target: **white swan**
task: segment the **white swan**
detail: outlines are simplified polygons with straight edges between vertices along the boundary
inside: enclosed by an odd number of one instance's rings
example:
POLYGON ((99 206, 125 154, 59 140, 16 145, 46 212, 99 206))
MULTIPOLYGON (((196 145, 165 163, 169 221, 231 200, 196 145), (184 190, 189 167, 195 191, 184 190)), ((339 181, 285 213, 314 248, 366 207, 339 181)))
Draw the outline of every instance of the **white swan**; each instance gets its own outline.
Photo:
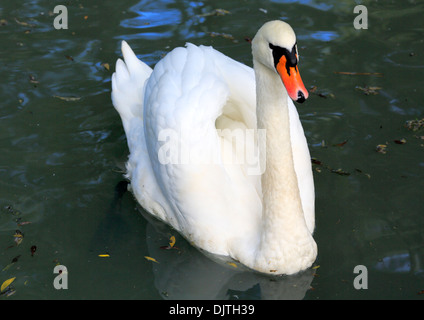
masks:
POLYGON ((317 257, 317 247, 312 235, 314 228, 314 188, 309 151, 296 108, 290 98, 303 102, 308 96, 297 69, 298 56, 294 31, 286 22, 272 20, 261 27, 252 41, 253 69, 235 61, 210 47, 187 44, 185 48, 176 48, 159 61, 153 70, 137 58, 126 42, 122 41, 122 51, 125 62, 118 59, 112 79, 112 101, 122 120, 130 152, 126 175, 130 182, 130 188, 142 207, 177 230, 194 245, 211 253, 230 257, 259 272, 274 274, 292 274, 310 267, 317 257), (258 167, 253 156, 258 145, 262 167, 258 167))

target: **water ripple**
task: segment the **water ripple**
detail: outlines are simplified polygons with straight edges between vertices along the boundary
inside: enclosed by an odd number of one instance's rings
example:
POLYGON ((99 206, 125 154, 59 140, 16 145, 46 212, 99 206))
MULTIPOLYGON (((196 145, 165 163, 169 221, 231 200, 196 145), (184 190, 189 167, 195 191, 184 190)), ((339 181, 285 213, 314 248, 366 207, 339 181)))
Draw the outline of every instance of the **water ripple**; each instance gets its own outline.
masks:
POLYGON ((131 18, 121 21, 120 25, 126 28, 135 29, 145 29, 147 31, 137 34, 137 38, 150 39, 157 39, 170 37, 173 33, 170 31, 164 31, 161 27, 167 26, 172 28, 181 23, 182 19, 182 13, 177 9, 173 8, 169 8, 163 3, 142 1, 129 9, 132 12, 137 13, 136 17, 131 18))
POLYGON ((327 11, 333 8, 334 6, 330 4, 323 3, 319 3, 313 0, 272 0, 272 2, 289 4, 292 3, 298 3, 300 4, 309 6, 323 11, 327 11))
POLYGON ((334 40, 339 37, 338 33, 334 31, 328 31, 320 30, 322 31, 317 31, 309 33, 310 34, 305 34, 297 36, 298 39, 306 41, 311 39, 320 41, 327 42, 334 40))

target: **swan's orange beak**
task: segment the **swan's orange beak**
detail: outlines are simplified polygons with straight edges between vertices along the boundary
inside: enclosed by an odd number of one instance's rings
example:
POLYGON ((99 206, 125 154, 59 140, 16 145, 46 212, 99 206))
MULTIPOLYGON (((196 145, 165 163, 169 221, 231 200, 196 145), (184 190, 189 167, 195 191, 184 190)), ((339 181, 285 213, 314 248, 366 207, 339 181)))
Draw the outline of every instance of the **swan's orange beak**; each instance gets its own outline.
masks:
POLYGON ((294 66, 287 64, 287 58, 283 55, 282 55, 276 67, 277 70, 291 99, 300 103, 304 102, 308 98, 309 94, 304 85, 299 73, 298 68, 296 63, 294 66))

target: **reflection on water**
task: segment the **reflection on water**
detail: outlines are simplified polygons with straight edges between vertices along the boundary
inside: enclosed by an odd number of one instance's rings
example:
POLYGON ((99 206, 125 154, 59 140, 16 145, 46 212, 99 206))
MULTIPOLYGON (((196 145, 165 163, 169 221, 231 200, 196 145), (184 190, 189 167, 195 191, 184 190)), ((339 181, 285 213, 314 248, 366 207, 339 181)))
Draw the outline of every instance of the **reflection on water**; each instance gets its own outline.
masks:
POLYGON ((267 299, 271 300, 292 299, 303 299, 306 293, 310 288, 316 270, 310 269, 297 275, 288 277, 280 276, 275 277, 262 275, 244 269, 239 265, 235 267, 234 261, 226 261, 199 251, 179 236, 175 245, 176 249, 163 249, 163 245, 173 231, 154 219, 145 214, 144 215, 149 222, 147 226, 146 237, 148 244, 149 256, 154 257, 161 263, 154 263, 152 268, 155 276, 155 287, 164 299, 245 299, 267 299))
POLYGON ((417 64, 417 59, 412 59, 415 55, 414 51, 398 50, 397 51, 391 52, 386 55, 385 60, 387 62, 397 67, 416 68, 424 68, 424 64, 417 64))
POLYGON ((128 10, 137 14, 136 17, 121 21, 121 26, 131 29, 144 29, 143 32, 137 34, 137 39, 157 39, 172 37, 172 32, 168 31, 164 32, 160 30, 160 26, 176 26, 180 24, 181 20, 181 12, 175 8, 169 8, 166 2, 146 1, 142 1, 137 4, 128 10))
POLYGON ((411 264, 411 258, 409 252, 400 252, 398 253, 393 253, 389 256, 382 258, 375 266, 376 269, 380 271, 384 271, 398 273, 407 273, 411 272, 412 265, 411 264))
POLYGON ((43 0, 29 2, 3 2, 0 14, 0 35, 2 74, 0 87, 0 245, 0 273, 1 280, 16 276, 14 300, 27 297, 58 298, 83 298, 87 297, 130 298, 280 299, 387 298, 420 298, 424 274, 423 163, 424 156, 423 131, 411 132, 404 127, 405 120, 424 118, 423 94, 421 90, 424 46, 422 18, 424 3, 417 1, 362 1, 369 13, 369 29, 360 31, 353 29, 353 1, 288 0, 258 1, 205 1, 139 0, 74 2, 68 4, 69 30, 55 30, 52 26, 54 5, 43 0), (251 66, 250 44, 244 39, 252 38, 261 24, 270 19, 285 19, 296 29, 301 58, 300 67, 306 88, 317 87, 315 92, 299 109, 312 155, 323 165, 314 165, 316 192, 316 239, 320 250, 315 269, 294 277, 265 277, 213 260, 191 246, 171 229, 135 211, 136 203, 129 195, 111 218, 108 205, 114 198, 113 187, 122 177, 122 169, 128 153, 120 119, 110 102, 110 79, 116 59, 120 56, 120 40, 127 39, 140 57, 153 67, 167 51, 188 41, 198 44, 211 45, 234 58, 251 66), (59 293, 50 287, 53 266, 58 261, 65 264, 72 275, 69 292, 59 293), (353 269, 360 263, 369 269, 369 290, 356 291, 353 287, 353 269), (176 236, 180 250, 163 250, 171 234, 176 236), (337 75, 337 71, 381 73, 381 76, 337 75), (11 246, 16 228, 25 235, 20 246, 11 246), (379 87, 378 94, 366 95, 356 87, 379 87), (374 150, 378 144, 387 144, 387 154, 381 154, 374 150), (97 255, 107 249, 112 259, 99 260, 97 255), (22 256, 14 266, 4 269, 16 256, 22 256), (162 263, 149 263, 143 256, 152 256, 162 263), (215 9, 224 9, 230 13, 222 15, 213 14, 215 9), (31 258, 29 248, 37 244, 37 253, 31 258), (405 138, 404 145, 393 142, 405 138), (103 232, 100 238, 95 237, 99 229, 103 232), (31 223, 18 226, 20 220, 31 223))
POLYGON ((331 31, 315 31, 317 32, 313 32, 307 35, 307 34, 300 36, 297 37, 298 41, 303 41, 301 40, 307 41, 308 39, 312 39, 326 42, 331 41, 337 38, 338 36, 337 32, 331 31))
POLYGON ((284 4, 289 4, 298 3, 302 5, 306 5, 320 10, 327 11, 335 7, 333 6, 335 5, 326 3, 320 1, 310 0, 272 0, 272 2, 284 4))

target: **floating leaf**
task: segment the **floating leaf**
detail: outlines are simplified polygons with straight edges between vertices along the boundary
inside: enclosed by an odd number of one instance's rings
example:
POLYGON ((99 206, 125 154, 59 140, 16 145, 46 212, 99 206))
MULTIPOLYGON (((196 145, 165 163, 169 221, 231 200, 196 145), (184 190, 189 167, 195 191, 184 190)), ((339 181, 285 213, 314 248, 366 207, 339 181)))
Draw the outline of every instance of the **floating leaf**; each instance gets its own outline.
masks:
POLYGON ((15 264, 13 263, 11 263, 7 265, 2 269, 2 271, 6 271, 7 270, 12 266, 15 264))
POLYGON ((102 66, 107 70, 109 71, 110 69, 110 67, 108 63, 104 63, 100 65, 102 66))
POLYGON ((226 39, 230 40, 235 43, 238 43, 238 39, 237 41, 231 34, 223 33, 213 32, 209 32, 210 36, 213 37, 222 37, 226 39))
POLYGON ((319 160, 315 158, 312 158, 311 161, 312 163, 318 165, 322 165, 322 162, 319 160))
POLYGON ((20 255, 17 256, 12 259, 12 262, 5 266, 2 270, 2 271, 6 271, 7 270, 17 262, 20 257, 20 255))
POLYGON ((349 141, 346 140, 340 143, 334 145, 338 147, 342 147, 349 141))
POLYGON ((16 230, 14 236, 14 240, 17 246, 18 245, 23 241, 23 234, 20 230, 16 230))
POLYGON ((35 76, 31 75, 29 75, 29 79, 30 83, 37 84, 40 82, 36 80, 35 76))
POLYGON ((370 72, 340 72, 336 71, 333 73, 337 74, 346 75, 373 75, 382 76, 383 74, 384 73, 370 72))
POLYGON ((12 289, 14 288, 10 288, 4 292, 0 293, 3 294, 7 297, 8 297, 16 293, 16 290, 12 289))
POLYGON ((405 144, 406 143, 406 139, 404 138, 403 138, 399 140, 395 140, 393 141, 397 144, 405 144))
POLYGON ((235 268, 237 268, 237 265, 235 263, 231 262, 227 262, 227 264, 235 268))
POLYGON ((223 9, 215 9, 215 11, 216 15, 220 16, 224 15, 232 13, 231 12, 227 10, 223 9))
POLYGON ((424 118, 420 120, 410 120, 406 121, 405 126, 408 130, 417 131, 423 128, 424 128, 424 118))
POLYGON ((357 168, 354 170, 359 173, 365 175, 369 180, 371 177, 372 176, 368 173, 366 173, 361 170, 357 168))
POLYGON ((333 173, 337 173, 335 174, 346 176, 350 175, 350 173, 342 170, 343 169, 338 168, 340 169, 332 169, 331 172, 333 173))
POLYGON ((22 213, 19 210, 15 209, 10 205, 8 205, 3 208, 3 209, 7 211, 6 212, 16 216, 18 216, 22 213))
POLYGON ((170 250, 171 249, 175 249, 179 250, 179 248, 175 246, 176 240, 174 236, 171 236, 169 240, 169 245, 165 246, 161 246, 160 249, 170 250))
POLYGON ((227 10, 223 9, 214 9, 213 11, 203 14, 197 16, 199 17, 216 16, 222 16, 228 14, 232 13, 231 12, 227 10))
POLYGON ((12 277, 14 278, 11 278, 3 282, 1 286, 0 291, 3 292, 16 278, 17 277, 12 277))
POLYGON ((154 263, 159 263, 157 260, 153 258, 148 256, 144 256, 146 260, 147 259, 149 261, 156 262, 154 263))
POLYGON ((53 97, 66 101, 78 101, 82 98, 80 97, 66 97, 54 95, 53 97))
POLYGON ((24 222, 20 222, 19 221, 18 226, 28 225, 26 224, 30 224, 33 222, 27 221, 22 221, 24 222))
POLYGON ((365 95, 374 95, 378 94, 378 90, 380 90, 383 88, 379 87, 367 87, 369 86, 361 87, 357 86, 356 89, 363 91, 365 95))
POLYGON ((376 146, 376 151, 379 153, 386 154, 387 152, 387 145, 383 144, 380 144, 376 146))
POLYGON ((99 254, 98 257, 102 257, 102 258, 106 257, 110 257, 110 255, 108 254, 99 254))
POLYGON ((317 86, 312 86, 309 91, 311 93, 318 95, 320 97, 325 98, 329 97, 331 98, 335 98, 335 95, 333 93, 329 93, 317 92, 317 86))
POLYGON ((15 18, 16 23, 18 23, 20 25, 28 27, 35 27, 35 26, 34 24, 26 23, 28 22, 19 21, 19 20, 15 18))
POLYGON ((176 241, 175 236, 171 236, 170 239, 169 246, 172 248, 175 244, 176 241))

